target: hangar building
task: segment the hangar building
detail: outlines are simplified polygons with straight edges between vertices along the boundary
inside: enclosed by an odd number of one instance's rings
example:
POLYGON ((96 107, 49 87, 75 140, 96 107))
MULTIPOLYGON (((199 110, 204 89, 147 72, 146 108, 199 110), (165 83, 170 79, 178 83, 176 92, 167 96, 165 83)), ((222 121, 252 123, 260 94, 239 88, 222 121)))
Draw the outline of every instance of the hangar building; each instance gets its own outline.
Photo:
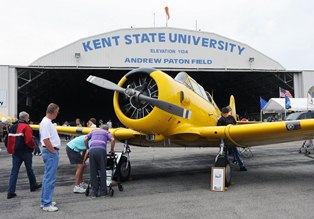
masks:
POLYGON ((143 67, 151 67, 162 70, 173 77, 180 71, 185 71, 207 90, 211 93, 220 108, 229 104, 229 97, 232 93, 236 97, 237 113, 244 116, 258 114, 260 109, 259 98, 268 99, 279 96, 279 87, 289 90, 295 97, 305 97, 308 90, 314 83, 313 71, 300 71, 286 70, 282 65, 246 44, 213 33, 166 27, 160 28, 134 28, 117 30, 81 39, 39 58, 28 66, 0 66, 0 114, 16 116, 19 111, 26 110, 31 114, 33 122, 39 121, 45 113, 46 105, 52 101, 61 106, 60 122, 65 120, 72 121, 79 117, 85 121, 91 117, 118 122, 114 114, 112 101, 113 93, 88 83, 85 79, 90 75, 102 77, 117 83, 123 75, 134 68, 143 67))

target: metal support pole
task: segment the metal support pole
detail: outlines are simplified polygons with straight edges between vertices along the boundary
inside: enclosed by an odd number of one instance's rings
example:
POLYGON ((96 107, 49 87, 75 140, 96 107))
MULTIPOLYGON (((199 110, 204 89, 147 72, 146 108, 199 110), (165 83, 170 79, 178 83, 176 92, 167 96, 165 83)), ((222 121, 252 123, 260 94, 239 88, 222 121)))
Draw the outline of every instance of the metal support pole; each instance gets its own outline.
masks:
POLYGON ((220 144, 219 155, 224 155, 224 150, 225 146, 224 141, 225 140, 221 139, 220 144))

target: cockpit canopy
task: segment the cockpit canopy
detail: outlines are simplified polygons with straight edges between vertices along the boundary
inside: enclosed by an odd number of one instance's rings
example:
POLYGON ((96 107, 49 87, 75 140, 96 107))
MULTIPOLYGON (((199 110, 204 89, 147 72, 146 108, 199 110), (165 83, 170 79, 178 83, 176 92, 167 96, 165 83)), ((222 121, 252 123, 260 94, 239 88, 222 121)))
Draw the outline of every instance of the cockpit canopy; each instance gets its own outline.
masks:
POLYGON ((190 89, 202 97, 206 100, 212 103, 213 103, 212 97, 211 96, 208 92, 204 90, 204 88, 200 85, 191 77, 185 72, 180 72, 176 75, 175 80, 177 81, 182 84, 183 84, 190 89))

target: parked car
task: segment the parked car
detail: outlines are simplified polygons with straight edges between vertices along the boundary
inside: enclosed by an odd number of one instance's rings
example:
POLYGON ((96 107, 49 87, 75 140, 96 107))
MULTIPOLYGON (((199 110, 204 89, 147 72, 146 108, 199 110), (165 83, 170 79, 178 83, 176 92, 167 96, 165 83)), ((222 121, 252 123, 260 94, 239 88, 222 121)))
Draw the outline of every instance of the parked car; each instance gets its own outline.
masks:
POLYGON ((299 112, 293 113, 288 115, 286 119, 287 121, 291 120, 295 120, 310 119, 314 119, 314 111, 302 111, 304 112, 299 112))

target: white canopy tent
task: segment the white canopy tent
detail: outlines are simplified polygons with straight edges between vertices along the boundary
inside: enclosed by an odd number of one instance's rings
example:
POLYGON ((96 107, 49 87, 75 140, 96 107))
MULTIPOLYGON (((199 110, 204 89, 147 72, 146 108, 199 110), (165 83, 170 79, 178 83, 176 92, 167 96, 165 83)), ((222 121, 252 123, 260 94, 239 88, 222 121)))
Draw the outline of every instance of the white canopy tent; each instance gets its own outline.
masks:
MULTIPOLYGON (((262 110, 265 113, 276 113, 285 112, 285 98, 271 98, 267 103, 262 110)), ((308 106, 308 102, 307 98, 289 98, 291 107, 289 110, 294 111, 299 111, 314 110, 314 106, 308 106)))

